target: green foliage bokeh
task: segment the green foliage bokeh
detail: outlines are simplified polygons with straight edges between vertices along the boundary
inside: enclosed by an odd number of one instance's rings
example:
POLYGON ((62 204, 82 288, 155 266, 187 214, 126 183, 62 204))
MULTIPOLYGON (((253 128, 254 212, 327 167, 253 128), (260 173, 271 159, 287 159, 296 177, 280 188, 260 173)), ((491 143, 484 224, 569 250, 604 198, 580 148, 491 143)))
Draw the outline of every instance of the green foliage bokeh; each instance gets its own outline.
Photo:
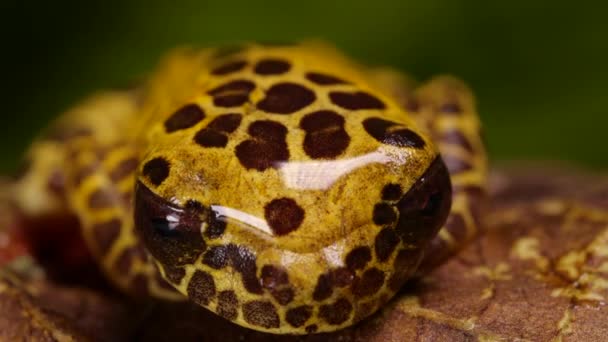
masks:
POLYGON ((583 2, 515 1, 441 1, 437 0, 347 1, 314 0, 302 1, 130 1, 2 3, 3 61, 3 116, 0 173, 12 172, 30 140, 56 115, 83 96, 96 89, 120 84, 144 74, 153 67, 164 51, 176 45, 190 43, 202 46, 233 41, 291 41, 313 37, 331 41, 351 55, 369 64, 385 64, 401 68, 421 80, 440 73, 450 73, 464 79, 476 92, 492 159, 567 160, 598 167, 608 167, 608 155, 603 133, 608 125, 606 86, 608 78, 608 27, 605 18, 608 5, 598 1, 594 6, 585 6, 583 2))

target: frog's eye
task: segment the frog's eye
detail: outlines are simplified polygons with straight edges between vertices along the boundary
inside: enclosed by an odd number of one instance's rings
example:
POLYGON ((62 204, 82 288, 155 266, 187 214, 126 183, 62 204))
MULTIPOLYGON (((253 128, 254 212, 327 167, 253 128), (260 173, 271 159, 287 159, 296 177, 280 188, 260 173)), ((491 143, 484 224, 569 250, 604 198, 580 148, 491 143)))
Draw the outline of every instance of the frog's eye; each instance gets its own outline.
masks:
POLYGON ((201 231, 208 212, 199 202, 189 201, 184 208, 178 207, 155 194, 144 185, 139 182, 136 187, 135 202, 135 222, 136 228, 148 250, 157 261, 166 266, 173 267, 193 263, 206 248, 201 231))
POLYGON ((442 159, 438 157, 429 167, 425 173, 399 201, 396 206, 399 211, 399 218, 396 225, 396 232, 401 238, 404 243, 419 246, 425 246, 435 235, 445 221, 449 212, 451 204, 451 184, 448 171, 442 159))

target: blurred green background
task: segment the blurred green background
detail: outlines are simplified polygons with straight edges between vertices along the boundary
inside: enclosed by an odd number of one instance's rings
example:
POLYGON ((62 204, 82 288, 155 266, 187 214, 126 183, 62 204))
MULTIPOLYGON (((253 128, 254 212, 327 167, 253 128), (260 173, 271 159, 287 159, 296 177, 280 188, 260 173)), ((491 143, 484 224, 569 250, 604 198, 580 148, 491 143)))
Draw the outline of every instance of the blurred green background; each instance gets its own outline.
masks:
POLYGON ((83 96, 96 89, 124 83, 152 69, 165 49, 184 43, 204 45, 246 40, 289 41, 312 37, 322 38, 333 42, 349 54, 367 63, 392 65, 407 71, 420 80, 439 73, 452 73, 465 80, 477 93, 492 160, 497 161, 511 159, 566 160, 601 168, 608 168, 608 155, 605 140, 608 123, 608 25, 606 17, 608 2, 599 2, 587 7, 584 2, 542 1, 438 1, 434 0, 388 1, 312 1, 136 1, 22 2, 4 0, 0 6, 2 14, 2 109, 0 174, 16 169, 20 155, 34 136, 52 118, 83 96))

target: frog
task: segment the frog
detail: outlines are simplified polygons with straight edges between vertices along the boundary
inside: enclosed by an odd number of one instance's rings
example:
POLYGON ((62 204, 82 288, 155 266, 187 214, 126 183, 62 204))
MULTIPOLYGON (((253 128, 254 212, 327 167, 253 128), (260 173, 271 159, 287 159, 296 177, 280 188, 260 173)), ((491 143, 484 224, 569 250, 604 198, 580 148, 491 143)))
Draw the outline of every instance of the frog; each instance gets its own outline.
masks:
POLYGON ((480 221, 486 196, 487 160, 474 94, 462 81, 450 76, 437 76, 419 86, 406 75, 392 68, 363 66, 328 43, 306 40, 300 43, 275 45, 252 43, 206 48, 182 47, 169 52, 150 75, 134 87, 98 91, 58 117, 26 152, 28 167, 10 189, 10 198, 25 216, 34 217, 62 214, 76 215, 87 247, 107 279, 118 289, 130 295, 170 301, 189 301, 243 327, 270 333, 301 335, 335 331, 354 325, 381 309, 411 279, 419 278, 448 259, 481 231, 480 221))

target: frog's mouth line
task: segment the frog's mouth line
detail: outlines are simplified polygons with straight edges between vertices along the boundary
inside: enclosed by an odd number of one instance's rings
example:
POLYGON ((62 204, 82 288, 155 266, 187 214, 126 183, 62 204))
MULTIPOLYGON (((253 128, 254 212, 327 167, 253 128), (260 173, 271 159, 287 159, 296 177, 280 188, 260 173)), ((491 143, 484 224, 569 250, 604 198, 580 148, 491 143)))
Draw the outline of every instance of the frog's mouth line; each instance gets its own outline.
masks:
MULTIPOLYGON (((226 228, 227 222, 232 221, 243 225, 264 238, 273 237, 272 231, 265 220, 238 210, 217 205, 205 206, 195 201, 189 201, 183 206, 178 206, 156 194, 142 183, 137 182, 135 192, 135 225, 138 233, 153 256, 164 265, 174 267, 193 263, 206 250, 208 238, 216 238, 221 236, 226 228)), ((439 155, 425 172, 399 200, 390 205, 400 213, 394 225, 394 232, 404 244, 421 248, 428 243, 439 230, 445 221, 451 205, 451 186, 446 167, 439 155)), ((370 240, 370 246, 375 243, 370 240)))

